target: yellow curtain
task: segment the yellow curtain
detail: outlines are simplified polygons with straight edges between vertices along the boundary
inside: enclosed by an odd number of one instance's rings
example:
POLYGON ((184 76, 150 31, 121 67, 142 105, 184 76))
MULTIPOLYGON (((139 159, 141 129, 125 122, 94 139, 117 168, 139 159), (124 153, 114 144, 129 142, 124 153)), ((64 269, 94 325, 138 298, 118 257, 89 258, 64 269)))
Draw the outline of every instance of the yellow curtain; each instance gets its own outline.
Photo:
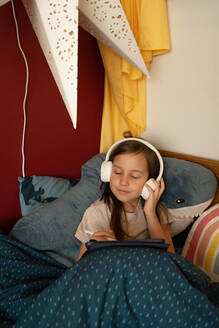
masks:
MULTIPOLYGON (((146 129, 146 79, 145 75, 102 43, 98 42, 99 47, 105 69, 104 100, 102 122, 101 133, 100 152, 106 152, 111 145, 116 141, 122 138, 125 131, 130 131, 134 137, 139 137, 146 129)), ((166 0, 120 0, 122 6, 146 65, 148 69, 153 56, 162 54, 168 52, 170 48, 167 8, 166 0)))

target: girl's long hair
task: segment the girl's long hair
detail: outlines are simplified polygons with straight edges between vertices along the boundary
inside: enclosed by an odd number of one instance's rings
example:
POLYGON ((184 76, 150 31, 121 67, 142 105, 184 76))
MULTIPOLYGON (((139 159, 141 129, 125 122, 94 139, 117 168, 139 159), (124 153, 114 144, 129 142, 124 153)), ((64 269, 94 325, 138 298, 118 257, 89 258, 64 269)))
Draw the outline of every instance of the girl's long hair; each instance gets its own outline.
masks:
MULTIPOLYGON (((148 164, 149 178, 154 178, 156 179, 159 174, 160 164, 156 153, 144 144, 135 140, 128 140, 130 141, 125 141, 119 144, 112 152, 110 156, 109 160, 113 162, 114 158, 119 154, 132 153, 138 154, 143 153, 145 157, 147 164, 148 164)), ((126 215, 123 207, 123 203, 117 199, 111 191, 109 182, 105 183, 105 187, 101 200, 102 198, 109 208, 111 213, 111 217, 110 224, 113 231, 117 240, 122 240, 129 236, 124 232, 122 225, 122 220, 123 216, 126 220, 126 215)))

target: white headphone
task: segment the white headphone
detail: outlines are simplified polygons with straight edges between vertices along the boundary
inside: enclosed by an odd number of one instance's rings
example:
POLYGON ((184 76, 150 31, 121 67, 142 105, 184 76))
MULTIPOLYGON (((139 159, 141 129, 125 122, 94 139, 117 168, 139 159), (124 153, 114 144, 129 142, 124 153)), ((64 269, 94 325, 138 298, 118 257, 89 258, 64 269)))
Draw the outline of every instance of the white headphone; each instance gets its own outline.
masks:
MULTIPOLYGON (((158 182, 161 178, 163 173, 164 166, 162 157, 158 150, 151 144, 148 142, 144 140, 137 138, 125 138, 113 144, 109 149, 106 155, 105 161, 102 162, 100 176, 102 181, 105 182, 109 182, 110 180, 112 168, 112 161, 108 160, 114 148, 118 145, 123 142, 129 141, 137 141, 145 145, 149 148, 154 151, 158 158, 160 165, 160 169, 158 177, 156 179, 158 182)), ((144 185, 141 195, 145 200, 149 198, 149 192, 148 190, 144 185)), ((151 178, 146 183, 154 190, 155 190, 155 186, 151 178)))

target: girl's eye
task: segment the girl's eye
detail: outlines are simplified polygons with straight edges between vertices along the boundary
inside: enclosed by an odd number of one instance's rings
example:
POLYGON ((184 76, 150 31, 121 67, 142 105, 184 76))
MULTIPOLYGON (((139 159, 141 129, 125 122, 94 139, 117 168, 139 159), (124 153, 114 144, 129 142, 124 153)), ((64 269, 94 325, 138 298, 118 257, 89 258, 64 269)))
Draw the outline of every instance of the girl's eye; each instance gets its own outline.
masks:
POLYGON ((132 176, 133 179, 139 179, 141 177, 137 176, 132 176))
POLYGON ((119 171, 114 171, 115 176, 116 175, 120 175, 122 173, 119 171))

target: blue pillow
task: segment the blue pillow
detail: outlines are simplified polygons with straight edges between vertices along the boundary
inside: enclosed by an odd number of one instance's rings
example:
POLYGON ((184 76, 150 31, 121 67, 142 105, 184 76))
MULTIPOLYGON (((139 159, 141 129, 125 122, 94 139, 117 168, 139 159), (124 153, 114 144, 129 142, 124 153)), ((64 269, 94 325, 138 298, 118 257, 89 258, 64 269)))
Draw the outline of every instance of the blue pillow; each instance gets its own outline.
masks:
POLYGON ((38 176, 34 175, 29 177, 17 177, 20 184, 20 190, 19 194, 20 204, 22 216, 27 215, 32 209, 37 207, 45 203, 53 201, 62 195, 66 191, 68 190, 79 181, 76 179, 68 179, 60 178, 45 176, 38 176))
POLYGON ((39 250, 48 251, 48 252, 52 250, 60 254, 68 249, 72 250, 73 261, 75 258, 75 248, 79 248, 80 244, 74 235, 85 211, 91 204, 101 196, 101 187, 102 183, 99 174, 102 162, 105 158, 105 154, 100 154, 95 156, 82 166, 82 172, 80 181, 75 186, 71 188, 58 198, 52 202, 47 203, 33 209, 25 216, 18 221, 13 228, 10 234, 11 236, 32 247, 39 250))

